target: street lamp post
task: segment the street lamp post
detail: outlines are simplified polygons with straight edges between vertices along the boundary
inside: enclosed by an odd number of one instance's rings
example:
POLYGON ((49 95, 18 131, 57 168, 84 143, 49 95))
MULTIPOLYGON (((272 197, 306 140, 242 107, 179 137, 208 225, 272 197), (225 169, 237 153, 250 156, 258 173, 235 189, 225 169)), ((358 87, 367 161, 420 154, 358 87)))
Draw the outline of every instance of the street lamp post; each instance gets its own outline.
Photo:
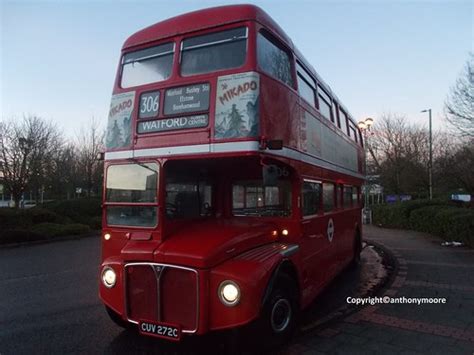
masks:
POLYGON ((364 200, 365 200, 363 212, 364 218, 365 223, 371 223, 371 218, 369 204, 369 192, 368 177, 367 166, 368 144, 367 145, 368 137, 368 132, 370 132, 370 128, 373 123, 373 118, 366 118, 365 120, 357 122, 359 129, 363 132, 364 136, 364 152, 365 182, 365 187, 364 200))
POLYGON ((429 177, 429 199, 432 200, 432 149, 432 110, 430 109, 426 109, 421 111, 423 113, 428 112, 429 114, 429 163, 428 167, 429 177))

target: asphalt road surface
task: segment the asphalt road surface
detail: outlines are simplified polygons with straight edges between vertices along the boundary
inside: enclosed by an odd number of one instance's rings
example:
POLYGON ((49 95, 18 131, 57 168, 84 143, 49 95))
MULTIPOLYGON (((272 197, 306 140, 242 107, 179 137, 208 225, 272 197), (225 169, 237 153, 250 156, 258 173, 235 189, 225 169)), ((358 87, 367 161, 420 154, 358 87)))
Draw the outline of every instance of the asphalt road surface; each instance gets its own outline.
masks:
MULTIPOLYGON (((100 354, 161 353, 225 353, 238 341, 234 332, 215 334, 202 338, 191 338, 178 345, 172 344, 152 338, 142 337, 132 332, 123 331, 110 320, 98 298, 98 289, 97 280, 100 249, 100 241, 96 236, 82 239, 35 245, 0 249, 0 354, 54 354, 75 353, 100 354)), ((317 326, 319 320, 343 303, 346 295, 365 284, 364 280, 374 280, 369 274, 363 272, 364 267, 357 271, 347 272, 338 278, 318 304, 324 304, 324 307, 313 307, 313 315, 308 318, 308 311, 301 327, 307 330, 302 332, 298 338, 311 337, 311 328, 317 326), (325 309, 327 314, 321 314, 320 309, 325 309)), ((373 266, 365 268, 372 270, 373 266)))

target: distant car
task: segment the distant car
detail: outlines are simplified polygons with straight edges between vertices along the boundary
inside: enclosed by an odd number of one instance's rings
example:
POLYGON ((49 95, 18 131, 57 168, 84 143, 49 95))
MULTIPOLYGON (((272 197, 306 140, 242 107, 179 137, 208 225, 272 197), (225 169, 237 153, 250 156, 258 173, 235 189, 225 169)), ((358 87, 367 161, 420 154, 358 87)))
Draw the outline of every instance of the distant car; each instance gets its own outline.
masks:
POLYGON ((26 209, 28 209, 36 206, 36 205, 35 201, 25 201, 25 202, 22 207, 26 209))

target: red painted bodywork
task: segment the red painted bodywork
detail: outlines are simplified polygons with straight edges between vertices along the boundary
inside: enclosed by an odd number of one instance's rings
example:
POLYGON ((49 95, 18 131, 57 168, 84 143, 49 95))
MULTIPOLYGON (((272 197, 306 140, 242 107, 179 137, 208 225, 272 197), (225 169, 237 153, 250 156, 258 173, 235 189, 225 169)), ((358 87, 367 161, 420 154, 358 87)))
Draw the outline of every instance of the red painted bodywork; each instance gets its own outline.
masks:
MULTIPOLYGON (((353 253, 353 241, 357 231, 361 232, 360 202, 350 208, 337 208, 330 213, 323 213, 310 217, 303 217, 300 208, 302 182, 304 178, 360 187, 363 181, 362 176, 363 149, 301 99, 295 89, 280 82, 261 71, 256 62, 256 32, 264 28, 304 62, 302 57, 284 32, 267 14, 257 7, 248 5, 238 5, 213 8, 182 15, 156 24, 138 32, 127 39, 122 50, 122 54, 173 40, 177 45, 185 37, 245 25, 249 28, 247 59, 241 68, 185 77, 180 76, 178 68, 179 44, 175 54, 172 74, 169 79, 161 82, 125 89, 120 88, 121 65, 118 69, 113 94, 136 91, 134 110, 132 114, 132 138, 130 147, 110 150, 105 153, 152 148, 171 147, 230 142, 256 141, 260 144, 266 139, 282 139, 285 147, 304 153, 305 131, 302 127, 302 116, 306 110, 357 149, 359 170, 353 174, 346 174, 297 159, 279 156, 268 150, 157 156, 139 159, 143 162, 156 162, 160 164, 158 225, 154 228, 112 227, 107 225, 105 211, 103 218, 103 234, 111 233, 111 240, 102 240, 102 266, 111 266, 117 273, 117 284, 111 289, 100 284, 100 299, 124 319, 128 317, 152 320, 149 314, 157 311, 152 300, 157 291, 149 271, 143 271, 143 277, 127 280, 123 266, 130 263, 151 263, 171 265, 192 269, 196 274, 196 286, 190 291, 181 289, 192 282, 190 273, 175 271, 175 279, 163 277, 168 289, 162 292, 162 321, 172 324, 179 318, 182 330, 194 322, 179 306, 184 303, 187 310, 193 309, 197 326, 189 331, 199 335, 214 330, 234 327, 248 323, 259 316, 264 295, 272 275, 282 261, 287 261, 293 265, 299 290, 301 308, 306 307, 330 280, 348 264, 353 253), (203 82, 210 83, 209 127, 139 135, 136 131, 139 97, 142 92, 161 90, 160 107, 164 106, 164 89, 203 82), (163 208, 164 180, 168 164, 173 161, 208 162, 215 159, 222 168, 217 175, 215 200, 216 212, 214 217, 187 221, 167 221, 163 208), (223 140, 214 138, 214 124, 217 76, 250 71, 260 74, 260 137, 223 140), (292 217, 233 217, 231 211, 231 180, 241 176, 262 176, 258 166, 262 159, 289 168, 292 187, 292 217), (232 280, 240 286, 242 298, 236 307, 225 306, 218 298, 218 287, 223 280, 232 280), (325 237, 329 218, 334 219, 335 235, 332 243, 325 237), (300 247, 298 251, 288 256, 284 251, 295 245, 300 247), (134 301, 132 313, 127 308, 127 298, 134 296, 134 301), (282 228, 289 231, 287 237, 281 234, 282 228), (197 296, 195 302, 189 299, 195 292, 197 296), (142 293, 137 296, 129 294, 138 290, 142 293), (186 280, 179 281, 180 274, 186 280)), ((131 163, 126 159, 106 159, 105 173, 109 165, 131 163)))

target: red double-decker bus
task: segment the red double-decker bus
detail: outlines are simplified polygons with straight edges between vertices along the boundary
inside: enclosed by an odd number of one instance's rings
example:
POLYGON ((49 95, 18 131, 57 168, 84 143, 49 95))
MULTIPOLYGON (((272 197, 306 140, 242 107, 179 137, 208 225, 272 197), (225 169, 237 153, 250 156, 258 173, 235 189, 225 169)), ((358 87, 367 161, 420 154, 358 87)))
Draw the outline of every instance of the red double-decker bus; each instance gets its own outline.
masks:
POLYGON ((361 249, 361 208, 360 189, 363 182, 363 152, 361 135, 348 111, 275 22, 260 8, 248 4, 205 9, 169 19, 135 33, 124 43, 112 96, 106 141, 103 214, 102 257, 100 273, 100 297, 112 319, 121 326, 136 326, 142 334, 178 340, 185 334, 200 334, 244 325, 255 321, 260 323, 262 334, 269 340, 286 339, 294 329, 298 312, 308 306, 328 283, 351 262, 358 262, 361 249))

